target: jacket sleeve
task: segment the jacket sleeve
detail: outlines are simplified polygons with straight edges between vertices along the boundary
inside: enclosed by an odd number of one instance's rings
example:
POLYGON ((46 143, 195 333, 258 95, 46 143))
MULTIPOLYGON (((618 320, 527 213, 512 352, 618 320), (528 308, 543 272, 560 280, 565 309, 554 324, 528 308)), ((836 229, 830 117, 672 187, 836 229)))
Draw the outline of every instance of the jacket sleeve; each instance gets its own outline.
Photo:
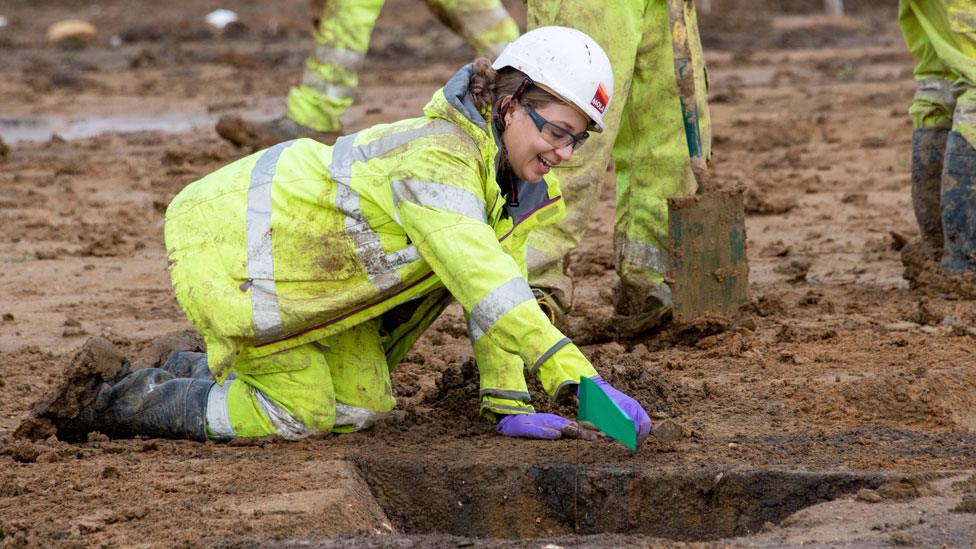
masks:
POLYGON ((597 375, 588 360, 549 320, 538 306, 518 263, 503 250, 487 220, 483 178, 479 166, 465 162, 463 156, 429 151, 422 161, 405 159, 409 165, 408 175, 391 181, 395 219, 445 286, 460 303, 469 319, 469 327, 488 339, 503 351, 518 356, 529 369, 540 376, 546 391, 553 396, 567 383, 578 383, 581 375, 597 375))

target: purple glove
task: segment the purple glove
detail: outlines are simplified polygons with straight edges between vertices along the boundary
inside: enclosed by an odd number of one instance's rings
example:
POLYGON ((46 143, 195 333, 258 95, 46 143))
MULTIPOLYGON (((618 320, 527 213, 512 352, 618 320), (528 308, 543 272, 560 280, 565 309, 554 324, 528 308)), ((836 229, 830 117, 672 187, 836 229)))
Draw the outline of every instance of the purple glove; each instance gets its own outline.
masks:
POLYGON ((606 381, 598 375, 591 378, 605 393, 614 402, 633 420, 637 435, 638 442, 646 437, 650 432, 652 425, 649 415, 637 401, 614 388, 606 381))
POLYGON ((496 430, 502 436, 553 440, 561 438, 563 430, 573 425, 572 421, 555 414, 539 413, 531 413, 527 414, 517 414, 504 416, 498 424, 496 430))
POLYGON ((563 438, 568 438, 588 440, 597 440, 605 437, 598 431, 591 427, 584 426, 555 414, 541 413, 507 415, 499 421, 496 431, 503 436, 552 440, 563 438))

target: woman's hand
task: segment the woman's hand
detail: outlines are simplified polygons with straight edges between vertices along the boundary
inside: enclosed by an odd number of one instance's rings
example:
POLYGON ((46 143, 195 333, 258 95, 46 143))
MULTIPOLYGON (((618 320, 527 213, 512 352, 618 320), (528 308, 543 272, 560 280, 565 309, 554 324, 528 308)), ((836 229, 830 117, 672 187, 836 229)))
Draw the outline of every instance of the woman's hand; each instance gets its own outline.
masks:
POLYGON ((501 435, 512 437, 553 440, 563 438, 581 438, 585 440, 593 440, 603 437, 600 433, 587 425, 582 426, 575 422, 555 414, 539 413, 507 415, 499 421, 496 430, 501 435))
POLYGON ((652 425, 650 417, 640 404, 634 399, 614 388, 607 382, 598 375, 591 378, 604 392, 613 401, 633 420, 635 429, 637 432, 637 438, 638 444, 650 433, 652 425))

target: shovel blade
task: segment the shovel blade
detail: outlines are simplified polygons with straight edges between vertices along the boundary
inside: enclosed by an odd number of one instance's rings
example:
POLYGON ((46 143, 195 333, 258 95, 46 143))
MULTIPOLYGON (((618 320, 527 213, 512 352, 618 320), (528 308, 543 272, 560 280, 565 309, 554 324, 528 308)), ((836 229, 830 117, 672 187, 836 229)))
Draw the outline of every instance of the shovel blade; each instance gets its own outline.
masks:
POLYGON ((711 191, 691 196, 668 199, 669 213, 669 264, 668 281, 672 291, 674 321, 680 323, 693 323, 705 317, 732 317, 748 300, 748 278, 749 268, 746 253, 744 194, 741 187, 711 191))

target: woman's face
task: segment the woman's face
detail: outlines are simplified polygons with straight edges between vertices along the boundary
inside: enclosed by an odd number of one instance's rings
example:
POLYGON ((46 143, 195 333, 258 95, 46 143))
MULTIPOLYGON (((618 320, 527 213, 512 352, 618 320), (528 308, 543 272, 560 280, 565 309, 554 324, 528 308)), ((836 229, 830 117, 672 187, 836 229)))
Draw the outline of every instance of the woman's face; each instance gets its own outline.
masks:
MULTIPOLYGON (((522 180, 533 182, 540 180, 549 171, 551 167, 569 159, 573 153, 572 142, 560 147, 549 142, 539 129, 526 108, 521 103, 512 103, 504 115, 505 125, 502 140, 507 152, 507 158, 515 174, 522 180)), ((588 120, 584 115, 572 107, 560 102, 552 102, 533 110, 542 119, 576 136, 582 134, 587 128, 588 120)), ((546 131, 551 132, 553 128, 547 127, 546 131)))

